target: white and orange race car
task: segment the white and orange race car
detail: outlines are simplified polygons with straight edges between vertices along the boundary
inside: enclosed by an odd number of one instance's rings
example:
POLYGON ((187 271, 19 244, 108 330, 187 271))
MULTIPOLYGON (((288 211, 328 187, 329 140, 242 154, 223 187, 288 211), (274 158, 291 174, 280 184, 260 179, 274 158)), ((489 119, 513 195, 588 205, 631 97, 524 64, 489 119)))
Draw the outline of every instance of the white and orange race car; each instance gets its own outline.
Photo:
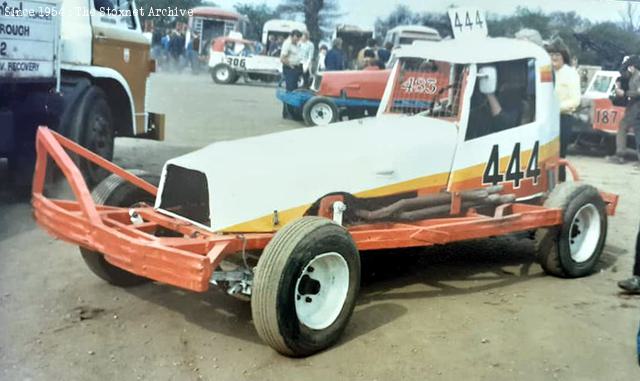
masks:
POLYGON ((377 117, 214 144, 166 162, 161 178, 127 172, 44 128, 38 133, 38 159, 33 198, 34 214, 39 224, 54 235, 80 246, 83 258, 95 274, 114 285, 136 285, 151 279, 201 293, 213 285, 221 286, 231 295, 250 298, 254 324, 262 339, 280 353, 293 356, 309 355, 332 345, 339 339, 354 309, 360 282, 360 254, 369 250, 430 246, 524 232, 534 232, 537 258, 546 272, 559 277, 579 277, 591 274, 603 250, 607 233, 607 216, 615 213, 618 197, 581 182, 572 166, 559 158, 559 105, 554 93, 550 58, 542 48, 521 40, 484 38, 472 41, 452 40, 405 48, 391 72, 377 117), (62 168, 78 201, 55 201, 42 194, 48 155, 62 168), (65 149, 73 151, 114 173, 90 194, 65 149), (567 165, 575 181, 558 183, 558 169, 567 165), (236 266, 226 263, 238 258, 236 266), (159 180, 159 188, 149 183, 159 180))

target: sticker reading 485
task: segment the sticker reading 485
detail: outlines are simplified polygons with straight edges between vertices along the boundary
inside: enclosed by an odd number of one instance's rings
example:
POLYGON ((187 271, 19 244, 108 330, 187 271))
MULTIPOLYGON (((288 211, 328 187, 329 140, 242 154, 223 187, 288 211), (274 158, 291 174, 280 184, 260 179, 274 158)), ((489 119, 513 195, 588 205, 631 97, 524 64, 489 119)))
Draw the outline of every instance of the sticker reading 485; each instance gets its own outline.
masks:
POLYGON ((539 166, 539 142, 536 141, 533 148, 526 168, 526 172, 522 170, 521 165, 522 156, 520 143, 516 143, 513 150, 507 166, 506 173, 501 173, 500 168, 500 157, 498 144, 493 146, 483 174, 482 183, 485 184, 497 185, 506 182, 511 182, 514 189, 519 188, 522 180, 531 178, 533 185, 537 185, 541 174, 539 166))
POLYGON ((402 90, 407 93, 428 94, 435 94, 437 91, 437 79, 433 78, 414 77, 410 77, 401 84, 402 90))

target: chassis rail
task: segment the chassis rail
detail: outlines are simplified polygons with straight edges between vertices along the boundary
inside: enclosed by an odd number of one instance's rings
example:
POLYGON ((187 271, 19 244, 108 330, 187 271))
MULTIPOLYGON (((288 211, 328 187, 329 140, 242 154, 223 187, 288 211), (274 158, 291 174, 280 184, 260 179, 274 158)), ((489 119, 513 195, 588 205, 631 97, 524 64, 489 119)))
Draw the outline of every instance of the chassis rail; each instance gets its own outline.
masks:
MULTIPOLYGON (((178 287, 199 292, 207 291, 213 272, 226 257, 242 251, 263 250, 275 233, 227 234, 213 233, 196 226, 162 214, 145 205, 129 208, 96 205, 80 172, 66 151, 70 151, 115 174, 153 195, 157 195, 157 188, 125 170, 93 153, 46 127, 39 127, 36 142, 37 159, 33 185, 32 204, 36 221, 53 236, 85 248, 102 253, 108 262, 129 272, 178 287), (73 192, 76 201, 50 199, 44 195, 45 176, 49 157, 61 169, 73 192), (129 214, 132 208, 145 222, 134 225, 129 214), (171 237, 158 235, 160 231, 171 231, 171 237)), ((562 224, 562 210, 532 205, 512 203, 499 206, 493 216, 482 215, 471 209, 462 216, 426 220, 409 223, 382 223, 354 226, 348 228, 359 250, 372 250, 435 245, 525 231, 538 228, 556 226, 562 224)), ((614 213, 618 196, 602 193, 610 215, 614 213)), ((459 214, 460 198, 454 193, 451 205, 452 214, 459 214)))

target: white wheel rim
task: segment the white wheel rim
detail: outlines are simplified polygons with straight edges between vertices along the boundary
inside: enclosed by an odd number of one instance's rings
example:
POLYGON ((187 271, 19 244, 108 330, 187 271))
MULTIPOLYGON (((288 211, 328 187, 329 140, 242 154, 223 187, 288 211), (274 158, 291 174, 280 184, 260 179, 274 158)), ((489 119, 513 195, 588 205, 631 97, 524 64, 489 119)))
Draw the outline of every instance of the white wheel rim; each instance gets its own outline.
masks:
POLYGON ((319 255, 309 262, 297 279, 294 293, 295 307, 298 320, 307 327, 316 330, 322 330, 332 325, 341 312, 346 299, 349 287, 349 269, 346 261, 341 255, 334 252, 319 255))
POLYGON ((217 70, 216 75, 218 79, 222 81, 226 81, 229 77, 229 70, 226 68, 221 68, 217 70))
POLYGON ((332 108, 328 104, 324 103, 320 103, 313 105, 310 111, 311 121, 316 125, 325 125, 330 124, 333 118, 334 114, 332 108))
POLYGON ((569 241, 571 257, 576 263, 583 263, 590 259, 595 252, 600 238, 601 228, 601 223, 598 209, 592 204, 587 204, 578 210, 573 219, 569 232, 569 241))

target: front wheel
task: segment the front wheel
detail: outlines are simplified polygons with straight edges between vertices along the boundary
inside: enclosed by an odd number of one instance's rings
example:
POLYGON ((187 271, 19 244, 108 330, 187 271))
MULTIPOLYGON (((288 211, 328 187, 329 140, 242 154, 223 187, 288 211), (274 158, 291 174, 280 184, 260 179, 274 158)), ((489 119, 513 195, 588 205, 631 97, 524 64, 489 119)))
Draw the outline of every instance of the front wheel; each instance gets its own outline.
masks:
POLYGON ((302 112, 305 123, 309 126, 316 126, 327 125, 335 122, 339 120, 339 111, 334 101, 325 97, 316 96, 307 101, 304 106, 302 112))
POLYGON ((607 232, 607 221, 606 206, 597 189, 589 185, 570 182, 566 182, 558 185, 544 203, 545 207, 563 209, 563 224, 558 227, 538 229, 535 236, 535 248, 537 258, 543 268, 548 274, 560 277, 574 278, 588 275, 592 273, 602 253, 605 244, 607 232))
POLYGON ((238 77, 235 71, 229 65, 223 64, 219 64, 211 69, 211 76, 215 83, 222 84, 231 84, 237 82, 238 77))
POLYGON ((251 303, 253 320, 259 335, 266 343, 280 353, 291 356, 307 356, 327 348, 337 341, 346 327, 354 309, 360 281, 360 261, 358 251, 349 233, 342 227, 327 219, 316 217, 304 217, 287 225, 274 236, 265 249, 258 263, 255 273, 251 303))
MULTIPOLYGON (((112 174, 101 182, 92 192, 92 196, 95 202, 100 205, 116 206, 121 207, 128 207, 140 202, 145 202, 152 205, 154 200, 153 196, 116 175, 112 174)), ((80 247, 80 251, 83 259, 91 271, 100 278, 113 285, 124 287, 131 287, 149 282, 149 279, 133 274, 111 264, 107 261, 102 253, 80 247)), ((134 170, 130 172, 146 181, 156 185, 159 183, 159 176, 150 174, 143 171, 134 170)))

